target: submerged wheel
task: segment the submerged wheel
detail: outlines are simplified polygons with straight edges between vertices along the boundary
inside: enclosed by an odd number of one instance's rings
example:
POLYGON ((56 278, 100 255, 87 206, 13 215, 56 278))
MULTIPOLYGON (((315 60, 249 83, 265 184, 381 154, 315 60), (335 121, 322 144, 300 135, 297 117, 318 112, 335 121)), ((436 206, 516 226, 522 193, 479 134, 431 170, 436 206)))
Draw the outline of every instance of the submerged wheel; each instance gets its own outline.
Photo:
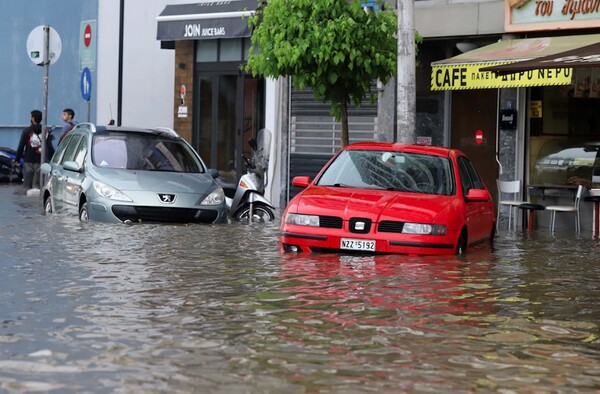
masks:
POLYGON ((458 240, 457 243, 455 254, 458 256, 462 256, 466 255, 467 249, 467 236, 466 231, 463 230, 460 235, 458 240))
POLYGON ((87 222, 89 219, 87 202, 84 202, 81 206, 79 210, 79 220, 82 222, 87 222))
MULTIPOLYGON (((273 220, 275 216, 271 209, 265 206, 261 205, 255 205, 253 209, 252 221, 264 222, 273 220)), ((246 205, 235 214, 235 220, 239 221, 248 222, 250 218, 250 205, 246 205)))
POLYGON ((44 202, 44 213, 49 214, 53 212, 52 207, 51 197, 49 195, 45 197, 44 202))

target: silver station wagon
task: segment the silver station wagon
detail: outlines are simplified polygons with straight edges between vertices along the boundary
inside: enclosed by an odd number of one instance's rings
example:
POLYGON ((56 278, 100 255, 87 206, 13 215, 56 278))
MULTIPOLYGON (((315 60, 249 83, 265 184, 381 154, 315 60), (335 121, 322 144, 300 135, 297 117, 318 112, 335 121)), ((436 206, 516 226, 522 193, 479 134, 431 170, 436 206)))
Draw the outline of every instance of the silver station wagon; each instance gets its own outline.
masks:
POLYGON ((58 147, 50 162, 40 166, 44 182, 42 190, 43 206, 46 213, 69 211, 78 215, 81 221, 90 220, 108 222, 135 223, 149 222, 190 223, 226 223, 228 213, 222 188, 215 182, 216 170, 208 169, 196 151, 173 130, 165 128, 148 129, 104 126, 96 126, 90 123, 80 123, 70 131, 58 147))

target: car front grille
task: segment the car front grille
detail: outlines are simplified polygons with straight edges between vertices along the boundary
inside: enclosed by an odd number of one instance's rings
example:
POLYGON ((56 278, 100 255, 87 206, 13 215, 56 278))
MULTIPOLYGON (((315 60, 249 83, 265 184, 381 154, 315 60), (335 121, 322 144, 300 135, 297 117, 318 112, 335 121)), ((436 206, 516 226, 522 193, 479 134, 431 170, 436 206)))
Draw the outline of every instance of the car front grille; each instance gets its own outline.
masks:
POLYGON ((333 216, 319 216, 319 219, 320 227, 331 228, 336 228, 341 229, 343 225, 343 223, 342 218, 333 216))
POLYGON ((401 233, 403 229, 404 222, 394 221, 381 221, 378 226, 378 232, 397 233, 401 233))
POLYGON ((218 212, 213 210, 207 210, 188 208, 156 207, 114 205, 112 209, 113 214, 122 221, 129 220, 133 222, 174 223, 213 223, 218 217, 218 212))

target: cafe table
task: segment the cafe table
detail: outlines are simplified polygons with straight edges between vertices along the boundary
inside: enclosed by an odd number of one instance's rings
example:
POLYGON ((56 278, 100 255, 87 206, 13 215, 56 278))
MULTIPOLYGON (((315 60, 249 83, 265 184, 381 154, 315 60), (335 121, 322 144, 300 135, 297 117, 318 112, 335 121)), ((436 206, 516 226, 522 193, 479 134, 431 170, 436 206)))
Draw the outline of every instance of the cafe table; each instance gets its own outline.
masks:
POLYGON ((584 201, 591 202, 595 203, 594 204, 594 228, 593 235, 595 239, 598 239, 599 235, 599 225, 600 209, 599 211, 600 205, 600 193, 593 193, 595 194, 591 194, 584 197, 584 201))

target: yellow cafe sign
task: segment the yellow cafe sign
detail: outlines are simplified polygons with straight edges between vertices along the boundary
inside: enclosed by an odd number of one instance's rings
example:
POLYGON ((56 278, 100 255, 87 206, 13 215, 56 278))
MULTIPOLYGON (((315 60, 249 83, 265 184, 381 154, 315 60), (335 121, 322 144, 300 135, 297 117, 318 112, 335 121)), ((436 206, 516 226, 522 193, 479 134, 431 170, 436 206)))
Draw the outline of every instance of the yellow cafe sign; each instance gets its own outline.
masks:
POLYGON ((457 90, 472 89, 505 88, 543 86, 568 85, 571 83, 572 75, 572 68, 547 69, 533 70, 506 75, 496 75, 496 73, 489 71, 481 71, 480 68, 488 67, 505 63, 480 63, 472 64, 432 66, 431 90, 457 90))
POLYGON ((448 90, 503 88, 568 85, 572 82, 573 71, 569 65, 562 65, 562 68, 553 68, 541 67, 509 74, 501 73, 489 69, 490 67, 511 64, 543 58, 600 42, 600 34, 589 34, 587 35, 546 37, 501 40, 491 44, 471 50, 456 56, 431 63, 432 70, 431 77, 431 89, 435 91, 448 90))

